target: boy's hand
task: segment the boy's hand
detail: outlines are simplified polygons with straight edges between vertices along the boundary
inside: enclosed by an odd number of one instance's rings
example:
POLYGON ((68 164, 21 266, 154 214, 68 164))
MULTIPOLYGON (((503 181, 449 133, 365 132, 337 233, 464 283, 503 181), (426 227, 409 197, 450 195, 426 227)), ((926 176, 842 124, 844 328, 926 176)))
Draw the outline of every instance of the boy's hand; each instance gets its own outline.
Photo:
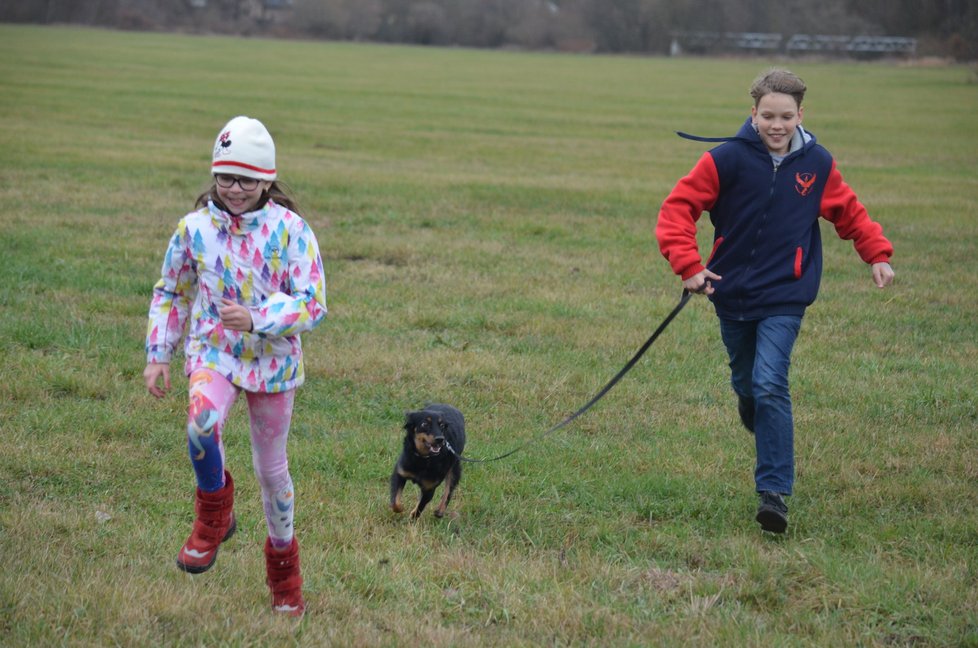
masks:
POLYGON ((705 269, 683 281, 683 288, 691 293, 696 293, 708 295, 712 295, 715 291, 710 280, 721 280, 722 277, 706 269, 705 269))
POLYGON ((162 398, 171 387, 169 372, 169 365, 164 363, 149 363, 144 370, 144 381, 149 393, 158 398, 162 398), (163 381, 162 388, 157 385, 161 377, 163 381))
POLYGON ((248 309, 234 301, 226 298, 221 299, 223 305, 219 310, 219 315, 223 326, 227 329, 245 332, 251 332, 253 329, 253 323, 251 314, 248 309))
POLYGON ((872 274, 873 280, 878 288, 884 288, 892 283, 895 275, 893 270, 889 263, 885 262, 881 262, 872 264, 872 274))

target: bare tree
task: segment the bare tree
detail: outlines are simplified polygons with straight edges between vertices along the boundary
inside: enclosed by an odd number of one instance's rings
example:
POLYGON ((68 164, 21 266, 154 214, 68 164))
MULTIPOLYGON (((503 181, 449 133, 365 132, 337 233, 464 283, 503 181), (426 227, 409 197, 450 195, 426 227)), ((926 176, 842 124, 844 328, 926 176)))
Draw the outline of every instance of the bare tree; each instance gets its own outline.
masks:
POLYGON ((294 0, 292 16, 289 24, 298 31, 328 38, 356 40, 370 40, 376 36, 382 17, 382 6, 380 0, 294 0))
MULTIPOLYGON (((484 47, 513 46, 585 51, 666 53, 675 32, 774 32, 787 39, 794 34, 911 36, 926 42, 926 51, 972 61, 978 58, 978 0, 714 0, 290 0, 274 0, 287 8, 279 13, 290 17, 274 31, 327 38, 484 47)), ((0 22, 77 23, 136 29, 195 29, 242 34, 268 32, 274 21, 270 20, 270 0, 0 0, 0 22)))

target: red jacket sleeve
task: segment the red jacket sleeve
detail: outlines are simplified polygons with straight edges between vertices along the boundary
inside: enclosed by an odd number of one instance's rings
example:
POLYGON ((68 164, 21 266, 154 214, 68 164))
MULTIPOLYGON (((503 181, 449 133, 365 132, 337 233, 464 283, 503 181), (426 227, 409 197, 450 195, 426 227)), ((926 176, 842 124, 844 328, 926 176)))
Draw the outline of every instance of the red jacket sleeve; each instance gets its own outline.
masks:
POLYGON ((660 210, 655 231, 660 251, 669 263, 674 273, 685 280, 704 269, 696 238, 696 223, 704 211, 711 210, 719 194, 719 178, 713 158, 709 153, 704 153, 689 174, 680 179, 664 202, 660 210))
POLYGON ((855 248, 861 259, 868 264, 888 262, 893 253, 893 246, 883 234, 881 225, 870 218, 866 209, 858 199, 855 193, 846 183, 833 160, 829 178, 824 191, 820 208, 821 215, 833 224, 839 237, 845 240, 852 240, 855 248))

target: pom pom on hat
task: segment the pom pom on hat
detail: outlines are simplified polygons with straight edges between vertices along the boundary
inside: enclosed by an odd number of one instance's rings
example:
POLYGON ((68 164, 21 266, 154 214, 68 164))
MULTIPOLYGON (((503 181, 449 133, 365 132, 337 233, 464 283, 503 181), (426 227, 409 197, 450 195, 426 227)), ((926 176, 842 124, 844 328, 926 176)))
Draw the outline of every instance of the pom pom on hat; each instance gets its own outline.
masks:
POLYGON ((230 120, 220 132, 215 142, 211 170, 213 174, 223 173, 271 181, 276 179, 275 152, 275 145, 265 126, 258 120, 243 116, 239 116, 230 120))

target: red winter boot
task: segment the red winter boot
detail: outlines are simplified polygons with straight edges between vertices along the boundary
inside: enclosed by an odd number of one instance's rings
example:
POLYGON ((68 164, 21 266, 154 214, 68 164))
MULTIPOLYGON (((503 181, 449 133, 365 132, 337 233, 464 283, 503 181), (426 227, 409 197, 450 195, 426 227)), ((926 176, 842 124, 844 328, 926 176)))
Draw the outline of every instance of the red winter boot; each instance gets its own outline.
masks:
POLYGON ((176 561, 177 567, 188 573, 197 574, 208 570, 215 562, 219 545, 233 535, 236 530, 236 523, 233 512, 234 485, 230 473, 225 470, 225 485, 217 491, 205 492, 198 487, 196 491, 195 507, 196 517, 191 534, 179 553, 176 561))
POLYGON ((305 602, 302 595, 302 578, 300 574, 299 549, 297 539, 293 537, 291 545, 283 550, 277 550, 272 546, 271 539, 267 537, 264 551, 266 560, 267 576, 267 583, 272 593, 272 606, 274 611, 301 618, 305 609, 305 602))

